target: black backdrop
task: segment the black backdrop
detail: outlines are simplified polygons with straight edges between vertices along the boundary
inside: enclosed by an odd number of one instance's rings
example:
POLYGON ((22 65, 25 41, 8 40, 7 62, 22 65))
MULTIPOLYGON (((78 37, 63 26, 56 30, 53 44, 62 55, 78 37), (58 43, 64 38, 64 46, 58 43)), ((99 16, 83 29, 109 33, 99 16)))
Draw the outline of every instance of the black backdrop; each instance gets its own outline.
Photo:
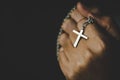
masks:
POLYGON ((1 36, 2 47, 0 48, 1 54, 0 58, 1 64, 1 72, 0 70, 1 75, 0 76, 1 80, 9 80, 7 79, 17 80, 59 80, 62 78, 61 75, 61 71, 60 71, 56 56, 56 40, 60 25, 61 25, 63 19, 69 10, 76 4, 77 0, 53 0, 47 1, 43 0, 45 1, 36 2, 34 5, 32 2, 18 2, 15 4, 9 4, 9 2, 6 3, 7 7, 2 8, 1 11, 2 12, 0 17, 1 23, 1 36))
POLYGON ((2 80, 9 80, 7 79, 16 80, 60 80, 61 76, 59 75, 61 74, 57 60, 56 55, 56 40, 59 29, 60 26, 63 19, 67 13, 73 6, 76 2, 75 1, 63 0, 57 0, 55 1, 41 1, 37 3, 37 1, 35 4, 27 2, 19 2, 15 4, 14 3, 12 4, 8 2, 6 4, 8 7, 1 8, 1 12, 2 12, 0 17, 1 23, 1 39, 4 40, 0 43, 5 44, 0 48, 1 50, 0 58, 1 62, 1 66, 0 73, 1 73, 0 78, 2 80))

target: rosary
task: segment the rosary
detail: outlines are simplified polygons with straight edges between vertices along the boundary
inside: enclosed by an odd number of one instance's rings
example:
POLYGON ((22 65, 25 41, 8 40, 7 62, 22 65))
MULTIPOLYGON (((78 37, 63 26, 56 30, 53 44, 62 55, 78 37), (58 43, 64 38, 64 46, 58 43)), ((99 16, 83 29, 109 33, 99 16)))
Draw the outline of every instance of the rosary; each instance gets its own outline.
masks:
MULTIPOLYGON (((88 39, 88 37, 83 34, 85 29, 86 28, 88 24, 93 24, 94 23, 94 19, 93 18, 89 16, 85 22, 84 22, 81 30, 79 31, 81 32, 79 32, 75 30, 73 30, 73 34, 74 33, 78 35, 75 42, 74 41, 73 47, 76 48, 79 42, 79 41, 81 38, 88 39)), ((57 59, 58 57, 59 53, 58 55, 59 50, 61 47, 58 41, 59 37, 63 32, 62 28, 60 28, 60 29, 57 40, 57 45, 56 50, 57 48, 56 52, 57 50, 57 59)), ((67 19, 70 18, 70 14, 73 10, 77 9, 75 7, 71 9, 71 10, 64 19, 63 22, 67 19)))

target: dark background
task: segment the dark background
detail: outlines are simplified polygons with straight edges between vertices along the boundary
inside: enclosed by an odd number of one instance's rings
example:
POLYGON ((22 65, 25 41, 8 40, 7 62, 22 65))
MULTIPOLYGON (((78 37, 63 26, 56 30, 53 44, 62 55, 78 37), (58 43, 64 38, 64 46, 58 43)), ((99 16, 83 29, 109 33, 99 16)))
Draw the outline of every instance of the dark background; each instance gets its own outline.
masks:
POLYGON ((0 42, 2 43, 0 56, 0 67, 1 65, 0 72, 1 73, 0 78, 2 80, 6 80, 10 79, 15 80, 59 80, 62 78, 61 75, 61 71, 60 71, 56 56, 56 41, 58 32, 63 19, 69 10, 74 6, 76 2, 75 1, 63 0, 58 0, 54 1, 41 1, 38 3, 36 2, 35 4, 27 2, 19 2, 15 4, 7 3, 5 4, 9 7, 1 8, 1 12, 2 12, 0 16, 1 23, 0 24, 1 27, 0 32, 2 41, 0 42))
POLYGON ((50 1, 43 0, 45 1, 35 2, 35 4, 32 2, 17 2, 14 4, 12 4, 8 2, 6 2, 7 7, 1 8, 0 19, 0 33, 1 39, 0 52, 1 50, 0 57, 0 67, 1 65, 0 72, 1 73, 0 78, 2 80, 6 80, 10 79, 15 80, 59 80, 63 77, 59 68, 59 67, 56 56, 56 41, 58 32, 63 19, 72 7, 76 4, 77 0, 48 0, 50 1))

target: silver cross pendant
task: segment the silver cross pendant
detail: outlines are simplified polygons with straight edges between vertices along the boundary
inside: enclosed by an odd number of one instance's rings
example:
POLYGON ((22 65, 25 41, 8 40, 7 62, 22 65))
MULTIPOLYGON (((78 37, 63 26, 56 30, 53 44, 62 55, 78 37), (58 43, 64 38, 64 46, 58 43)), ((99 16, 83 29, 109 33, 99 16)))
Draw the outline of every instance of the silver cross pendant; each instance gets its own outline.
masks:
POLYGON ((93 18, 89 16, 87 20, 86 19, 85 24, 84 22, 82 27, 83 27, 82 31, 81 29, 80 32, 79 32, 75 30, 73 30, 74 33, 78 35, 78 36, 74 44, 72 45, 75 47, 77 47, 79 41, 81 37, 85 39, 88 39, 88 37, 84 35, 83 36, 84 31, 88 24, 93 24, 94 23, 94 19, 93 18))
POLYGON ((88 37, 84 35, 83 34, 83 30, 83 29, 79 31, 81 32, 79 32, 75 30, 73 30, 74 33, 78 35, 76 40, 74 44, 72 45, 76 48, 81 37, 85 39, 88 39, 88 37))

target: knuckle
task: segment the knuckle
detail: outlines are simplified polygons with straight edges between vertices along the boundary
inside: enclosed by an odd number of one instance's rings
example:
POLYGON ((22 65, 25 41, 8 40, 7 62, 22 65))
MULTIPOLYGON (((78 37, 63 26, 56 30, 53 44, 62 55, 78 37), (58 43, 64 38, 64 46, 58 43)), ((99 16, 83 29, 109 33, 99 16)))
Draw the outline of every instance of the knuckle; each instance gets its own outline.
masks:
POLYGON ((68 28, 68 20, 66 20, 61 27, 63 30, 69 29, 68 28))
POLYGON ((102 53, 103 52, 106 50, 106 43, 101 39, 99 39, 98 46, 97 48, 98 52, 102 53))
POLYGON ((85 54, 84 52, 85 63, 88 64, 90 60, 91 61, 92 60, 93 56, 91 52, 89 51, 91 50, 86 50, 85 54))
POLYGON ((73 20, 69 19, 66 21, 65 21, 61 27, 65 32, 70 33, 71 33, 74 28, 75 28, 76 24, 73 20))
POLYGON ((85 63, 85 61, 82 56, 80 60, 76 62, 76 65, 77 69, 80 68, 84 67, 85 63))
POLYGON ((62 62, 64 62, 63 58, 64 54, 64 52, 63 51, 59 51, 58 55, 58 59, 59 63, 62 62))
POLYGON ((59 37, 59 42, 60 44, 64 44, 64 42, 65 42, 67 38, 67 34, 64 33, 60 35, 62 36, 59 37))
POLYGON ((73 17, 75 15, 76 11, 75 9, 74 11, 72 11, 70 15, 73 17))
POLYGON ((61 36, 61 40, 65 40, 67 38, 67 34, 63 33, 61 36))
POLYGON ((77 62, 77 66, 76 64, 77 68, 75 69, 80 69, 80 70, 87 67, 87 66, 91 60, 91 56, 92 55, 88 54, 84 56, 84 58, 77 62))

